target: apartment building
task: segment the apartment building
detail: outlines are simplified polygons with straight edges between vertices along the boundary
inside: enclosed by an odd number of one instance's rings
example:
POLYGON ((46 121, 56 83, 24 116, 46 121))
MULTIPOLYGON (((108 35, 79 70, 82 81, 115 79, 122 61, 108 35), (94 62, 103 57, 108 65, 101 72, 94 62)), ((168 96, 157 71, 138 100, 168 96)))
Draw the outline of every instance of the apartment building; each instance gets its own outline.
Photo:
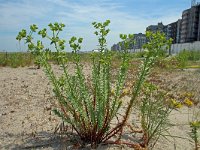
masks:
POLYGON ((176 42, 174 43, 180 43, 181 37, 181 29, 182 19, 178 19, 177 24, 176 38, 176 42))
POLYGON ((180 35, 180 22, 179 24, 180 20, 177 21, 172 23, 171 23, 167 25, 166 26, 167 29, 166 34, 166 38, 169 39, 171 38, 172 40, 173 45, 175 42, 176 44, 178 40, 179 42, 180 37, 179 39, 180 35))
MULTIPOLYGON (((134 51, 137 49, 142 49, 142 47, 146 42, 146 38, 145 34, 139 33, 138 34, 134 34, 134 38, 132 39, 128 39, 131 41, 129 46, 129 50, 134 51)), ((115 51, 119 51, 124 49, 124 45, 123 42, 118 42, 120 43, 114 44, 111 48, 111 50, 115 51)))
POLYGON ((200 4, 197 4, 193 6, 189 9, 184 10, 182 14, 181 32, 180 39, 180 43, 184 43, 198 41, 200 40, 200 22, 199 18, 200 14, 200 4))

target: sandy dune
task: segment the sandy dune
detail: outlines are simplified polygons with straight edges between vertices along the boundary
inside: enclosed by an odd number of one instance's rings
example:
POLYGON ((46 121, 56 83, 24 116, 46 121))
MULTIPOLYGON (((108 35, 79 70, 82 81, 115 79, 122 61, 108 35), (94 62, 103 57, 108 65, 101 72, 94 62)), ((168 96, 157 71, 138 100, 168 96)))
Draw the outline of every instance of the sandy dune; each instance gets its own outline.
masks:
MULTIPOLYGON (((7 67, 2 67, 0 70, 0 149, 45 149, 49 150, 56 149, 54 150, 63 149, 75 149, 70 144, 70 139, 66 137, 58 138, 58 134, 54 134, 55 127, 61 123, 60 118, 51 113, 52 106, 51 102, 53 99, 53 94, 51 90, 51 86, 42 70, 38 70, 30 67, 18 68, 15 69, 7 67)), ((160 150, 188 150, 193 149, 193 144, 187 139, 189 130, 188 121, 188 114, 192 116, 192 108, 183 107, 178 111, 173 111, 170 117, 171 122, 174 126, 170 129, 171 134, 178 137, 183 137, 181 138, 169 138, 168 141, 165 139, 161 139, 156 146, 155 149, 160 150)), ((187 90, 195 93, 196 100, 198 101, 200 97, 200 70, 179 70, 181 71, 167 72, 157 76, 161 83, 159 84, 174 90, 175 92, 187 90)), ((116 146, 113 145, 109 146, 100 146, 99 149, 131 149, 125 146, 116 146)), ((127 139, 127 138, 131 139, 132 134, 124 133, 123 138, 127 139)), ((87 73, 90 73, 90 67, 86 66, 83 70, 87 73)), ((57 68, 59 67, 54 66, 56 72, 60 73, 62 71, 57 68)), ((77 140, 72 138, 71 140, 77 140)))

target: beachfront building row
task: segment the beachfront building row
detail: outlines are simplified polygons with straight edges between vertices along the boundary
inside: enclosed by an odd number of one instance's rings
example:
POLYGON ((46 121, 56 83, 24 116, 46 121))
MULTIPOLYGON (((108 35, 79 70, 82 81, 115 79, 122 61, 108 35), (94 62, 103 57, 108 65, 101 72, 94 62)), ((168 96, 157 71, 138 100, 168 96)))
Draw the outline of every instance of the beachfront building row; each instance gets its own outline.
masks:
MULTIPOLYGON (((193 2, 191 6, 191 8, 187 9, 182 12, 182 18, 177 20, 176 22, 173 22, 167 25, 163 25, 163 24, 164 23, 160 22, 156 25, 151 25, 146 28, 146 31, 159 32, 157 31, 165 33, 167 39, 173 38, 172 44, 179 43, 191 43, 196 41, 200 41, 200 3, 193 2)), ((130 48, 135 49, 141 49, 143 44, 145 44, 147 41, 144 34, 140 33, 139 34, 135 34, 135 41, 134 45, 130 46, 130 48)), ((120 46, 119 42, 118 44, 114 44, 111 49, 114 50, 119 50, 123 49, 123 46, 120 46)))
POLYGON ((191 8, 187 9, 182 12, 182 18, 177 20, 176 22, 171 23, 167 25, 163 25, 162 22, 157 25, 151 25, 146 28, 146 31, 158 32, 156 31, 164 32, 166 36, 168 39, 171 38, 173 39, 173 44, 176 43, 190 43, 196 41, 200 41, 200 4, 198 3, 191 5, 191 8))

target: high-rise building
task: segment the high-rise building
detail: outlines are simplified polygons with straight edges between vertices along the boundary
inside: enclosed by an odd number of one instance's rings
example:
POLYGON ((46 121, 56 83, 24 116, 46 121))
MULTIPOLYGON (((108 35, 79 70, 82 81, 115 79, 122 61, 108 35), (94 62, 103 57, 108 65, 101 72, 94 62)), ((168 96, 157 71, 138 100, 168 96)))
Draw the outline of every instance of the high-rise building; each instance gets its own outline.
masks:
POLYGON ((167 25, 166 24, 167 29, 166 34, 166 38, 169 39, 171 38, 172 40, 173 45, 175 42, 176 44, 177 38, 178 25, 178 21, 171 23, 167 25))
POLYGON ((200 13, 200 5, 198 4, 191 7, 192 8, 183 11, 182 16, 181 30, 180 41, 182 43, 197 41, 199 41, 200 39, 200 23, 199 19, 200 13))
POLYGON ((176 42, 174 43, 180 43, 181 35, 181 27, 182 19, 178 19, 177 24, 177 29, 176 38, 176 42))

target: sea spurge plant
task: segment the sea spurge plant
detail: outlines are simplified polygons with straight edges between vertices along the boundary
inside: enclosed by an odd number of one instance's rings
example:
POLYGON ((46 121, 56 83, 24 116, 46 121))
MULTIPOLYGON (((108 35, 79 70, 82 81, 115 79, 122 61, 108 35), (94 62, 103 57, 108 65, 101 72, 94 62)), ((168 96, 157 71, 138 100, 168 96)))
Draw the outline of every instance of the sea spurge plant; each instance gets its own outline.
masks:
POLYGON ((139 74, 137 78, 136 83, 133 89, 132 90, 132 95, 128 108, 126 112, 126 116, 124 120, 125 122, 129 116, 131 112, 131 110, 137 97, 140 93, 142 86, 147 76, 149 75, 150 71, 150 70, 153 66, 156 60, 160 55, 160 53, 166 49, 170 46, 171 42, 165 38, 164 34, 163 34, 159 32, 158 33, 146 32, 146 36, 148 40, 148 43, 144 45, 145 52, 144 56, 145 58, 143 61, 143 62, 140 67, 139 74))
MULTIPOLYGON (((186 98, 184 102, 187 107, 191 107, 189 108, 188 109, 188 120, 190 128, 190 130, 188 134, 190 136, 191 140, 194 144, 194 149, 197 150, 200 148, 200 121, 199 117, 200 115, 199 108, 195 105, 193 105, 193 102, 188 98, 186 98), (192 111, 191 116, 189 112, 189 111, 192 111)), ((191 93, 185 93, 184 95, 189 97, 194 95, 191 93)))
POLYGON ((193 141, 194 141, 195 147, 194 149, 197 150, 199 149, 199 133, 200 125, 200 121, 195 120, 195 121, 190 122, 190 126, 191 132, 189 134, 193 141))
POLYGON ((36 64, 38 69, 40 68, 40 64, 39 60, 40 50, 43 46, 41 42, 42 41, 37 41, 37 48, 33 46, 35 45, 32 43, 33 39, 32 34, 39 28, 34 24, 30 26, 30 31, 28 34, 27 31, 24 29, 21 30, 16 38, 18 41, 22 41, 20 40, 24 39, 26 44, 28 44, 28 48, 30 53, 34 55, 33 56, 35 57, 35 64, 36 64))
MULTIPOLYGON (((46 28, 43 29, 37 32, 41 37, 49 39, 51 44, 53 44, 56 50, 57 55, 57 59, 63 70, 63 75, 58 78, 54 73, 48 60, 49 58, 49 54, 40 40, 34 43, 32 35, 38 28, 34 25, 31 26, 31 30, 29 35, 26 35, 26 30, 22 30, 17 37, 18 41, 24 39, 28 46, 30 51, 34 53, 38 52, 40 63, 43 67, 53 86, 53 91, 59 103, 58 108, 54 109, 55 114, 62 118, 66 123, 70 124, 82 140, 91 144, 92 147, 96 147, 100 143, 108 139, 111 130, 110 123, 116 115, 122 103, 120 96, 121 95, 129 62, 129 56, 127 48, 123 51, 122 58, 122 62, 115 85, 111 85, 111 52, 106 47, 107 42, 106 37, 110 31, 107 27, 111 21, 108 20, 103 23, 94 22, 93 25, 96 30, 94 35, 97 35, 99 44, 98 47, 99 53, 92 53, 92 75, 91 82, 87 83, 82 68, 82 64, 80 64, 80 59, 79 52, 81 48, 82 38, 73 37, 69 40, 69 44, 72 50, 73 57, 73 61, 75 65, 75 75, 70 75, 66 67, 66 59, 64 50, 66 41, 59 38, 59 34, 63 29, 65 25, 56 23, 48 25, 53 35, 50 36, 46 28), (114 86, 113 91, 112 86, 114 86)), ((128 44, 125 37, 121 38, 128 44)))
MULTIPOLYGON (((166 39, 164 35, 164 34, 158 32, 158 33, 147 32, 146 34, 148 41, 148 43, 143 47, 146 49, 145 52, 144 59, 141 65, 140 64, 139 74, 137 77, 137 78, 131 93, 131 98, 126 109, 125 110, 125 114, 122 119, 121 122, 112 129, 111 130, 106 138, 107 141, 110 137, 111 137, 117 133, 122 133, 123 129, 126 125, 132 111, 133 107, 138 105, 139 101, 136 101, 138 96, 140 93, 142 86, 150 72, 150 70, 153 66, 156 60, 160 55, 161 52, 165 50, 170 46, 171 42, 171 41, 166 39)), ((144 143, 136 144, 132 144, 132 146, 130 147, 137 148, 141 148, 141 149, 147 146, 145 141, 144 143)), ((128 47, 128 44, 125 43, 129 40, 126 40, 127 36, 121 35, 120 37, 123 39, 125 39, 123 43, 125 46, 126 48, 126 44, 128 47)), ((117 141, 113 143, 124 143, 122 142, 117 141)), ((128 145, 130 146, 131 144, 129 143, 128 145)), ((123 73, 123 68, 122 71, 123 73)))
POLYGON ((62 118, 63 121, 71 125, 81 139, 86 143, 90 143, 92 147, 97 147, 98 144, 106 141, 115 135, 121 132, 127 121, 131 112, 133 106, 139 93, 143 83, 161 49, 167 45, 167 42, 161 34, 146 33, 149 39, 149 43, 146 46, 147 51, 136 82, 134 88, 127 93, 124 87, 130 58, 128 50, 130 43, 129 39, 133 37, 133 35, 127 35, 121 34, 120 37, 124 46, 121 56, 122 61, 114 84, 113 83, 111 68, 112 54, 107 48, 107 42, 106 37, 110 31, 107 27, 111 22, 108 20, 102 23, 93 22, 92 24, 96 30, 94 33, 98 38, 99 45, 98 46, 98 52, 93 52, 91 56, 92 62, 92 72, 90 81, 87 80, 83 72, 83 67, 80 60, 79 52, 81 48, 82 38, 73 37, 69 40, 69 44, 72 50, 73 62, 75 65, 75 74, 69 74, 66 63, 67 59, 65 49, 66 41, 58 36, 65 26, 64 24, 60 23, 49 24, 49 28, 52 34, 50 35, 47 29, 45 28, 38 31, 38 35, 49 40, 51 44, 55 46, 56 52, 57 60, 63 70, 63 74, 59 77, 57 77, 53 70, 49 61, 49 49, 46 49, 42 42, 42 40, 34 41, 33 35, 38 29, 36 25, 31 25, 29 35, 26 30, 22 30, 16 38, 20 41, 24 39, 29 49, 33 54, 37 54, 39 62, 43 67, 45 72, 53 86, 53 91, 58 102, 58 106, 54 110, 55 114, 62 118), (114 127, 111 127, 111 122, 117 115, 117 113, 122 104, 122 96, 131 93, 131 99, 121 122, 117 123, 114 127))
POLYGON ((171 106, 165 104, 165 93, 164 93, 158 90, 160 89, 154 85, 150 83, 146 82, 144 85, 144 96, 140 104, 140 108, 141 120, 141 125, 143 132, 143 136, 141 145, 145 146, 152 149, 153 148, 160 137, 165 137, 166 134, 168 134, 168 130, 170 126, 171 126, 169 121, 168 118, 169 115, 173 109, 177 108, 177 102, 173 100, 174 103, 173 104, 174 107, 169 107, 171 106))

